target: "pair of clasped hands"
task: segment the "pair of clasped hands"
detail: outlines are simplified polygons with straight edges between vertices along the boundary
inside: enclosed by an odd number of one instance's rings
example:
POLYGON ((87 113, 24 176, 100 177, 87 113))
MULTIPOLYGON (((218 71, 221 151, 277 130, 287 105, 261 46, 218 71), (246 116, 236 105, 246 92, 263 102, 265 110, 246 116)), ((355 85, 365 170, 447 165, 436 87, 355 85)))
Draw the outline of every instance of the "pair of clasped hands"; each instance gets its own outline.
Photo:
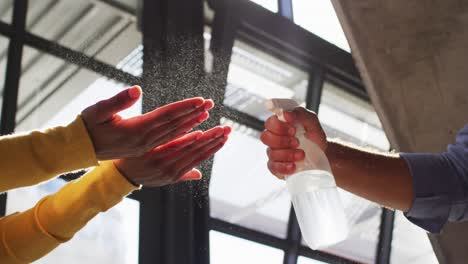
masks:
MULTIPOLYGON (((205 131, 191 131, 197 126, 209 118, 209 112, 214 106, 213 100, 197 97, 176 102, 163 106, 145 114, 126 119, 121 118, 117 113, 132 106, 141 96, 142 92, 140 86, 133 86, 106 100, 101 101, 85 109, 81 114, 94 146, 97 160, 112 160, 117 169, 133 184, 154 187, 185 181, 201 179, 202 175, 195 167, 215 154, 226 142, 231 131, 229 126, 218 126, 205 131)), ((315 114, 299 106, 294 111, 285 113, 286 122, 282 122, 274 115, 267 119, 265 127, 260 139, 267 146, 268 168, 276 177, 281 178, 295 171, 295 162, 303 160, 306 154, 299 148, 299 143, 295 135, 294 123, 298 122, 305 127, 306 137, 313 141, 325 152, 327 145, 327 140, 315 114)))

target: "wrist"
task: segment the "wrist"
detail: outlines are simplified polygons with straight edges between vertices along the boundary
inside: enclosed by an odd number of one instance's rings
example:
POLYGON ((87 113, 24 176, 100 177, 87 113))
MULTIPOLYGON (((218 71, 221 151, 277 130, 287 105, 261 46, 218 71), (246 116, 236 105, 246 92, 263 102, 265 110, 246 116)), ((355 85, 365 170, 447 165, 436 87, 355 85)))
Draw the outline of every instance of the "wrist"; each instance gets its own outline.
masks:
POLYGON ((128 182, 136 187, 141 187, 141 184, 137 183, 129 177, 127 173, 122 170, 121 167, 120 160, 113 160, 113 163, 115 167, 120 173, 128 182))

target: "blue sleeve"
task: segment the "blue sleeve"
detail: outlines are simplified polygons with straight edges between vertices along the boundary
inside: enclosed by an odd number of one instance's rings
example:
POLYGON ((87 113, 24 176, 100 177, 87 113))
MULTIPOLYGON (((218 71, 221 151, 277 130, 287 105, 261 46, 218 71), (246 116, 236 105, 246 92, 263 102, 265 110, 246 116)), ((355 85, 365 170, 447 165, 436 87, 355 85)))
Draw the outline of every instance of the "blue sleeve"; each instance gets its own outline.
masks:
POLYGON ((408 220, 429 232, 434 233, 439 233, 447 221, 457 222, 468 219, 468 124, 458 134, 455 143, 448 146, 447 152, 439 154, 418 154, 402 153, 400 155, 406 162, 411 172, 413 182, 414 198, 411 208, 405 214, 408 220))

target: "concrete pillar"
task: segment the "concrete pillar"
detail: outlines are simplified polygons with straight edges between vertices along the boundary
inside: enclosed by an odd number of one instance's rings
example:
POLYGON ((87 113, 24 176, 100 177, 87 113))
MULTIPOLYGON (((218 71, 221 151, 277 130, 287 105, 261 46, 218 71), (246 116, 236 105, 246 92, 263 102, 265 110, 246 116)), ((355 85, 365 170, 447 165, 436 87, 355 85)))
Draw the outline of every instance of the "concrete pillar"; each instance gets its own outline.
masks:
MULTIPOLYGON (((332 0, 351 47, 353 55, 372 101, 393 147, 401 151, 414 152, 439 152, 444 151, 448 143, 453 142, 456 133, 468 120, 468 2, 460 0, 445 0, 441 1, 425 0, 414 1, 400 0, 358 0, 354 1, 340 0, 332 0)), ((468 259, 468 223, 447 224, 441 235, 429 236, 440 263, 466 263, 468 259)))

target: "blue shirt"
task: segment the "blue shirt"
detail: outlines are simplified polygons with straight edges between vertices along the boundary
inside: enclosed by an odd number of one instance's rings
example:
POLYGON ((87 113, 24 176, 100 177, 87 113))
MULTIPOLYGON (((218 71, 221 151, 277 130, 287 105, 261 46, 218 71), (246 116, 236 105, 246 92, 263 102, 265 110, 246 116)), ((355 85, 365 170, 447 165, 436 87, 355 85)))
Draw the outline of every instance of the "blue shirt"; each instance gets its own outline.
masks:
POLYGON ((468 125, 464 125, 466 126, 458 133, 454 144, 449 145, 446 152, 439 154, 418 154, 402 153, 400 156, 405 160, 409 167, 412 175, 414 194, 415 195, 412 206, 405 215, 411 222, 432 233, 439 233, 447 221, 455 222, 468 219, 468 125))

